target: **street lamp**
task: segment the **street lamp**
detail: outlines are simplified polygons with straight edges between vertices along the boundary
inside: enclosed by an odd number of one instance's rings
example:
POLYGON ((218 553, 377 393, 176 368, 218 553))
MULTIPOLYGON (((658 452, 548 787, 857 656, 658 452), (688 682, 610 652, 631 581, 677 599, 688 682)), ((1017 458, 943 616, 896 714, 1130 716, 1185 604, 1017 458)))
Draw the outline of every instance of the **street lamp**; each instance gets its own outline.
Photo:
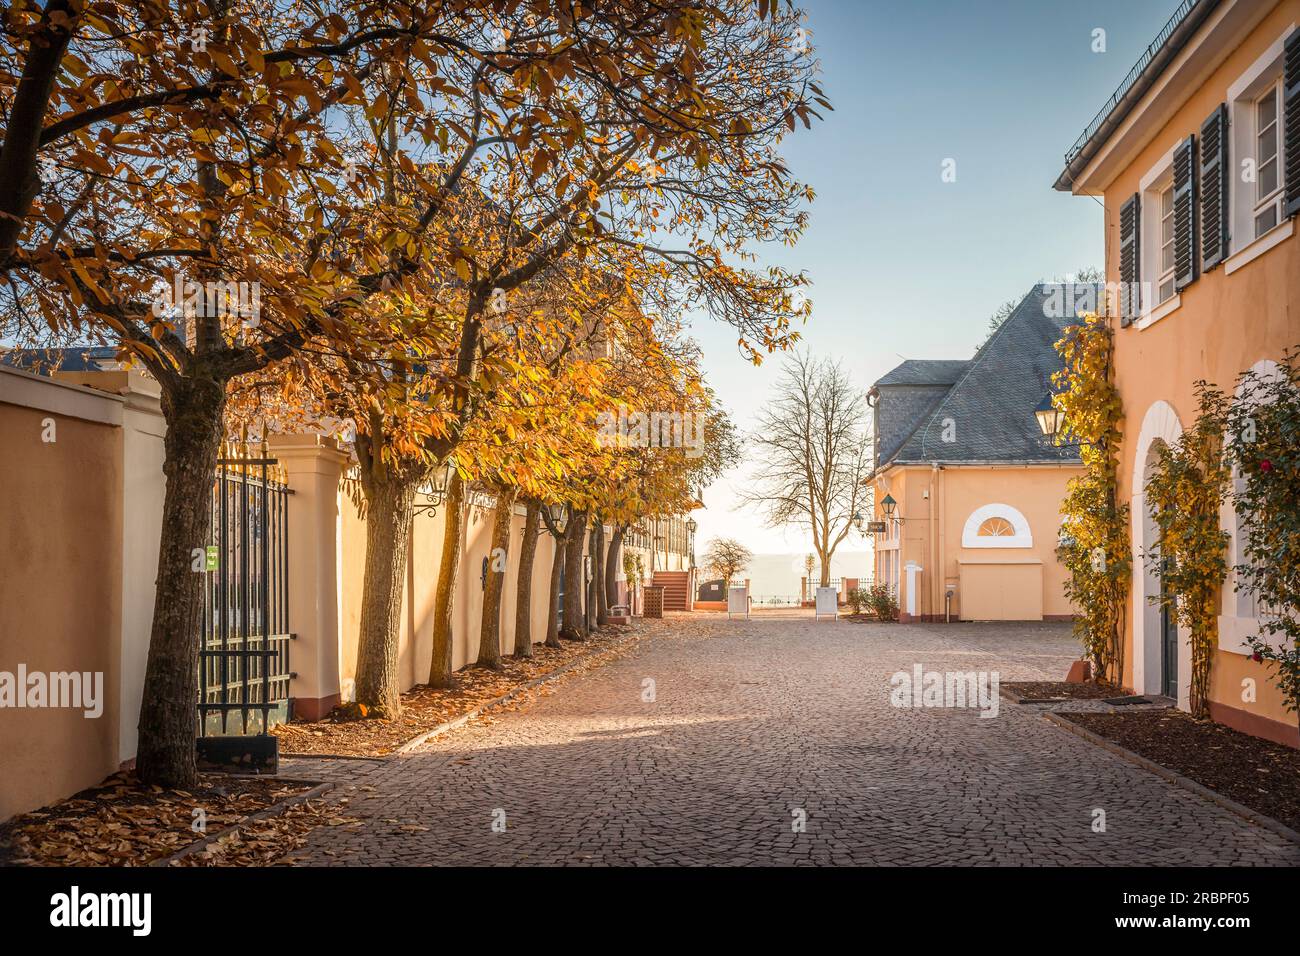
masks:
POLYGON ((425 513, 431 517, 436 515, 437 509, 445 502, 450 482, 451 475, 455 466, 448 460, 442 466, 435 468, 429 480, 417 490, 417 495, 423 497, 423 501, 418 500, 413 506, 414 513, 425 513))
POLYGON ((1048 391, 1036 407, 1034 413, 1042 434, 1048 439, 1055 439, 1061 430, 1064 423, 1064 414, 1054 403, 1053 395, 1048 391))
POLYGON ((695 556, 694 539, 698 526, 697 522, 692 518, 688 518, 685 526, 688 533, 688 547, 690 559, 690 569, 695 570, 695 556))
POLYGON ((561 503, 551 503, 546 506, 547 512, 549 519, 548 525, 553 532, 558 536, 563 535, 566 531, 568 510, 566 506, 561 503))
POLYGON ((865 517, 859 512, 855 512, 852 517, 852 522, 857 531, 862 532, 864 531, 864 527, 865 517))
POLYGON ((887 494, 881 503, 884 514, 888 520, 894 520, 897 504, 895 500, 892 496, 887 494))

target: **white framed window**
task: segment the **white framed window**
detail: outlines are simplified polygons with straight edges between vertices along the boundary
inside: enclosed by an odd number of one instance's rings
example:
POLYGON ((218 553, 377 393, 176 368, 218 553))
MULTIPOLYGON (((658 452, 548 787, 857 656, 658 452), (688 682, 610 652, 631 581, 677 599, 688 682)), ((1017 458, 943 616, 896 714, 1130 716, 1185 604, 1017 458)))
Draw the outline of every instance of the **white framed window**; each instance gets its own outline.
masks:
POLYGON ((961 543, 963 548, 1031 548, 1033 544, 1032 535, 1028 521, 1018 509, 1004 503, 991 503, 975 509, 965 522, 961 543))
POLYGON ((1256 169, 1255 196, 1252 209, 1253 237, 1258 238, 1278 225, 1282 219, 1283 187, 1283 143, 1280 133, 1280 107, 1282 100, 1282 86, 1280 76, 1253 104, 1254 132, 1256 169))
POLYGON ((1285 144, 1282 136, 1283 98, 1282 76, 1286 37, 1296 26, 1291 23, 1260 56, 1228 87, 1229 131, 1229 205, 1230 253, 1237 254, 1265 236, 1290 224, 1281 214, 1285 190, 1285 144))
POLYGON ((1140 239, 1141 276, 1139 309, 1144 321, 1150 322, 1152 311, 1169 302, 1167 309, 1176 308, 1174 237, 1175 226, 1173 165, 1176 144, 1154 164, 1141 179, 1138 190, 1141 198, 1140 239))
POLYGON ((1174 209, 1174 186, 1171 178, 1167 183, 1160 183, 1157 195, 1156 207, 1159 212, 1157 261, 1159 270, 1157 278, 1157 295, 1156 304, 1164 303, 1173 296, 1175 289, 1174 209))
POLYGON ((1008 519, 1000 516, 995 516, 987 519, 978 527, 977 536, 982 537, 1003 537, 1014 536, 1015 532, 1014 527, 1008 519))

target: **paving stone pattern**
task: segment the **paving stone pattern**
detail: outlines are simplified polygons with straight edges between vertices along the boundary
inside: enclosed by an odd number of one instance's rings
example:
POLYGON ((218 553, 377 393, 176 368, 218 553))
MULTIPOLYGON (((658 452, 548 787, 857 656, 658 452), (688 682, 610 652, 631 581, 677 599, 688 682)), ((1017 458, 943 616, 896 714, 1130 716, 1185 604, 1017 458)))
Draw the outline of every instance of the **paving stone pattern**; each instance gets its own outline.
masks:
POLYGON ((876 625, 766 614, 729 622, 723 614, 697 614, 641 623, 646 637, 624 657, 564 683, 526 708, 458 729, 404 756, 381 762, 288 759, 283 774, 334 778, 357 825, 317 829, 296 859, 312 865, 1173 865, 1297 865, 1298 846, 1055 726, 1034 710, 1001 699, 998 717, 982 719, 973 708, 898 709, 890 704, 890 676, 898 670, 997 671, 1001 681, 1061 679, 1078 650, 1067 625, 876 625), (1105 810, 1106 832, 1093 832, 1094 809, 1105 810))

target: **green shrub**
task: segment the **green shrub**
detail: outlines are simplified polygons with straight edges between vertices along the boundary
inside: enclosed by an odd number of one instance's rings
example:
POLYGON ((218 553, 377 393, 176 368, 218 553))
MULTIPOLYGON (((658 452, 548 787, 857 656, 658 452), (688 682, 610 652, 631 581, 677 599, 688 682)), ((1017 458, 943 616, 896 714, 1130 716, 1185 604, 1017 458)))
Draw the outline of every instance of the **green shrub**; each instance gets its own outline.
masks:
POLYGON ((888 585, 882 583, 872 585, 866 593, 865 602, 870 611, 875 614, 878 621, 893 621, 897 619, 899 610, 898 600, 892 588, 888 585))

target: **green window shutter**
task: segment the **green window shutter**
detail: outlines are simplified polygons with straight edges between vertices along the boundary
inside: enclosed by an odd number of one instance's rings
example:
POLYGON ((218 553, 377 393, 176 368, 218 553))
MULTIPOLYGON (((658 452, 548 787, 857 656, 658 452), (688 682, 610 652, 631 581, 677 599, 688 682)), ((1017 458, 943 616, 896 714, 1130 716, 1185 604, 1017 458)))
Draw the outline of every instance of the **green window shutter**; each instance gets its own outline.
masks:
POLYGON ((1221 104, 1202 124, 1199 144, 1201 259, 1201 270, 1207 273, 1228 257, 1230 228, 1228 213, 1229 197, 1228 109, 1226 104, 1221 104))
POLYGON ((1141 204, 1140 195, 1135 193, 1122 205, 1120 213, 1120 248, 1119 252, 1120 294, 1120 326, 1127 326, 1134 321, 1140 308, 1140 298, 1137 291, 1140 280, 1140 222, 1141 204))
POLYGON ((1176 148, 1173 161, 1174 187, 1174 231, 1175 289, 1180 291, 1190 285, 1197 277, 1197 243, 1196 188, 1197 184, 1195 138, 1190 136, 1176 148))
POLYGON ((1300 29, 1296 29, 1288 37, 1285 44, 1283 82, 1283 135, 1285 171, 1285 190, 1283 216, 1289 217, 1300 213, 1300 29))

